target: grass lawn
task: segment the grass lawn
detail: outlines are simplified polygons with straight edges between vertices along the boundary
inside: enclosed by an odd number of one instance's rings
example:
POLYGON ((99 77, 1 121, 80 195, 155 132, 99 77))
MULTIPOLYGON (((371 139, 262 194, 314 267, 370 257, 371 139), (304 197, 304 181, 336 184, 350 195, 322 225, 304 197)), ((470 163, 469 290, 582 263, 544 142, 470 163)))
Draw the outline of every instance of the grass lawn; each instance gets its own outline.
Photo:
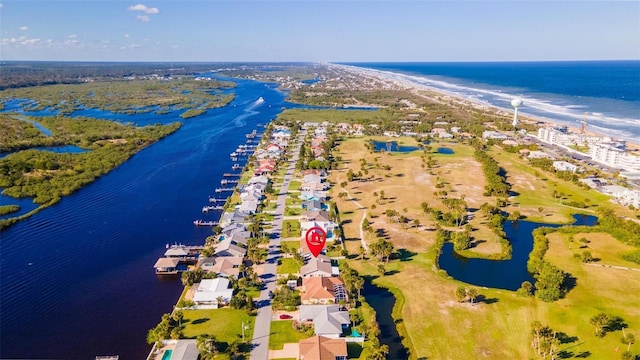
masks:
POLYGON ((302 184, 301 181, 293 180, 291 182, 290 180, 289 191, 299 191, 300 189, 302 184))
POLYGON ((269 349, 274 350, 282 350, 285 343, 296 343, 302 339, 308 338, 309 336, 303 333, 300 333, 293 328, 293 320, 280 320, 271 322, 269 342, 269 349))
POLYGON ((300 222, 297 220, 284 220, 283 223, 283 227, 281 237, 284 238, 292 237, 296 237, 300 236, 301 229, 300 226, 300 222))
POLYGON ((296 253, 300 246, 300 242, 298 241, 282 241, 281 244, 281 246, 285 246, 289 248, 290 249, 295 249, 296 253))
POLYGON ((183 323, 185 326, 184 334, 185 338, 194 338, 202 334, 213 334, 219 341, 228 342, 242 338, 242 322, 249 325, 249 329, 245 330, 245 340, 252 339, 253 331, 254 317, 250 316, 243 310, 239 310, 227 308, 203 310, 183 310, 184 318, 183 323))
POLYGON ((296 207, 286 207, 285 210, 285 216, 298 216, 302 214, 303 210, 302 208, 296 207))
POLYGON ((277 273, 280 274, 298 274, 300 271, 301 265, 293 258, 281 258, 278 265, 277 266, 277 273))
POLYGON ((288 206, 290 206, 301 205, 303 201, 298 197, 298 194, 289 194, 286 199, 285 201, 285 205, 288 206))

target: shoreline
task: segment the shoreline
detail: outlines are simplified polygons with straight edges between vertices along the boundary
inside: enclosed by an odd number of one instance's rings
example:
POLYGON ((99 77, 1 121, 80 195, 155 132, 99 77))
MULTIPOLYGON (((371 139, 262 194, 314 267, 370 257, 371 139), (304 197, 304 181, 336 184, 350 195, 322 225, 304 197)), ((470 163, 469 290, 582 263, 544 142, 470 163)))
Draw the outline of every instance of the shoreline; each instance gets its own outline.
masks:
MULTIPOLYGON (((406 74, 367 68, 350 65, 334 64, 327 64, 331 67, 336 67, 352 73, 358 76, 364 76, 373 77, 381 81, 393 83, 397 87, 410 91, 418 96, 425 96, 425 94, 420 94, 420 91, 428 91, 458 103, 463 106, 470 106, 478 110, 491 110, 501 113, 513 114, 513 110, 477 100, 478 99, 464 97, 458 94, 399 77, 406 75, 406 74)), ((538 115, 532 114, 519 110, 519 120, 556 126, 566 126, 572 132, 579 133, 580 129, 574 125, 570 125, 563 121, 538 115)), ((628 149, 634 151, 640 151, 640 138, 624 138, 605 133, 605 132, 586 129, 585 134, 590 135, 625 140, 627 144, 628 149)), ((438 101, 438 99, 430 98, 433 100, 438 101)), ((513 96, 513 98, 518 98, 518 96, 513 96)))

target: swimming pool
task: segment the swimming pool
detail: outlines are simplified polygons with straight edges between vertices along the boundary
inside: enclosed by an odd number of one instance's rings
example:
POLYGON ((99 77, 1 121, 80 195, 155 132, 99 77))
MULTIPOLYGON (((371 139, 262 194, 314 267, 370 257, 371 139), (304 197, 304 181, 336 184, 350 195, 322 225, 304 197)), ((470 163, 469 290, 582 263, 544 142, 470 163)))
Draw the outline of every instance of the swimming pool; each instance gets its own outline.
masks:
POLYGON ((165 350, 165 351, 162 357, 162 360, 169 360, 171 359, 173 350, 169 349, 170 350, 165 350))

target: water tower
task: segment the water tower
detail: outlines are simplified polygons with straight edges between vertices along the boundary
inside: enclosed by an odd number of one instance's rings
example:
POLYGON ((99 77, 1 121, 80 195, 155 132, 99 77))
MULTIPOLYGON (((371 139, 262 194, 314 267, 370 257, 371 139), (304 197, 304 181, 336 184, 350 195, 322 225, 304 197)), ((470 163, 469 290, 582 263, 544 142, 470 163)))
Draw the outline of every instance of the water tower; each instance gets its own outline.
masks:
POLYGON ((514 128, 516 127, 518 122, 517 117, 518 113, 518 109, 522 104, 522 99, 518 98, 514 98, 511 102, 511 104, 514 108, 515 109, 514 114, 514 116, 512 124, 514 128))

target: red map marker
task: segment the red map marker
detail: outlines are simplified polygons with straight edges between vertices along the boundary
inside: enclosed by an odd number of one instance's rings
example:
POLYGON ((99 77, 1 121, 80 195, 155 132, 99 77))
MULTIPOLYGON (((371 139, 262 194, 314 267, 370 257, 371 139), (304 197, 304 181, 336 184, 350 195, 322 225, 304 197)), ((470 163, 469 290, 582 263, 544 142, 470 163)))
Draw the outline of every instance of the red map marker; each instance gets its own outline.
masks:
POLYGON ((319 227, 312 227, 307 231, 305 236, 307 245, 312 254, 316 257, 320 254, 325 245, 327 236, 325 231, 319 227))

